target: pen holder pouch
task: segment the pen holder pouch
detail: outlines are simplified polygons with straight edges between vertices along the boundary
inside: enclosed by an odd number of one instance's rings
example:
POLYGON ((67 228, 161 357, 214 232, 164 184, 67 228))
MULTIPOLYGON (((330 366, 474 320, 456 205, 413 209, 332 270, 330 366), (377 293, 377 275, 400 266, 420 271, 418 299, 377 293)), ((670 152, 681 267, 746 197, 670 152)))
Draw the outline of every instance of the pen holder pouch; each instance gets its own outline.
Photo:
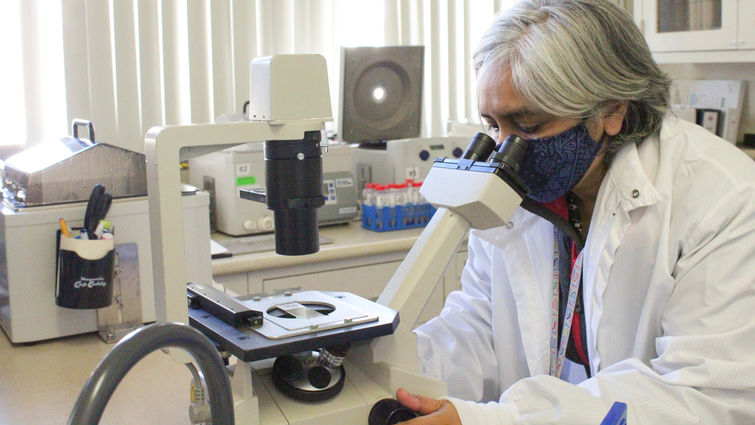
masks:
POLYGON ((95 309, 110 306, 113 300, 113 279, 115 252, 113 239, 105 240, 89 240, 64 237, 58 230, 57 239, 56 280, 55 287, 56 305, 63 307, 77 309, 95 309))

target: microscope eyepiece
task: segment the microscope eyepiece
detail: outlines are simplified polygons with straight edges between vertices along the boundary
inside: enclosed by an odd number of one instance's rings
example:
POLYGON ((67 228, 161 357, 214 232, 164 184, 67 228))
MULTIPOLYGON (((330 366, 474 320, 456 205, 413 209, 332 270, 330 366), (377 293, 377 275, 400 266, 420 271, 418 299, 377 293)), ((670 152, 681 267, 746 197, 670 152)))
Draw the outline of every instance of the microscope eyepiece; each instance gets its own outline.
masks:
POLYGON ((495 148, 496 144, 495 140, 486 134, 481 132, 477 132, 470 142, 465 152, 463 153, 462 158, 474 161, 486 161, 495 148))
POLYGON ((516 173, 518 174, 520 170, 520 165, 524 158, 527 152, 527 142, 519 136, 513 135, 509 135, 499 147, 493 156, 493 160, 498 161, 507 165, 516 173))

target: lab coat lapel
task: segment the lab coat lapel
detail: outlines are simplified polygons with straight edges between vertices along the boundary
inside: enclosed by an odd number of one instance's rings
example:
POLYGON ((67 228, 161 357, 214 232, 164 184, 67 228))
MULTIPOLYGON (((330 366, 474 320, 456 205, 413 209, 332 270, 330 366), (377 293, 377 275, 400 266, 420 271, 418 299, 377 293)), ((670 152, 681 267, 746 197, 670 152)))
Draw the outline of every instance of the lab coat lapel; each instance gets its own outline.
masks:
POLYGON ((595 373, 599 370, 600 356, 597 350, 596 339, 596 333, 603 311, 603 297, 610 269, 613 264, 616 251, 630 223, 628 212, 616 207, 615 196, 610 197, 615 199, 606 200, 605 204, 613 204, 614 208, 609 208, 598 214, 593 218, 583 254, 583 281, 584 310, 586 325, 586 336, 591 373, 595 373))
MULTIPOLYGON (((516 305, 518 321, 525 356, 531 377, 548 373, 549 361, 551 288, 552 282, 552 263, 553 229, 552 224, 539 217, 531 216, 527 220, 532 220, 531 231, 518 235, 516 243, 507 243, 505 254, 508 278, 516 305)), ((528 224, 514 222, 516 226, 528 227, 528 224)))
POLYGON ((660 196, 651 180, 656 175, 658 142, 657 138, 651 138, 642 143, 643 157, 649 164, 642 165, 636 144, 629 144, 618 152, 599 191, 585 247, 583 270, 583 287, 588 353, 591 371, 593 374, 600 370, 600 354, 597 349, 596 333, 604 310, 603 297, 615 255, 631 222, 630 211, 659 202, 660 196))

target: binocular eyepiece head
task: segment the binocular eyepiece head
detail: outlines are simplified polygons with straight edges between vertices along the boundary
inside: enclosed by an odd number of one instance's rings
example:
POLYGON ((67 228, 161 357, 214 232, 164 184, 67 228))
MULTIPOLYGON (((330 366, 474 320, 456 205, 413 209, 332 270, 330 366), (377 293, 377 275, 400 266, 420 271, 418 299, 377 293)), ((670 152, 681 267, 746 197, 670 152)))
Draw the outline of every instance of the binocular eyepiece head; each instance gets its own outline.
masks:
POLYGON ((518 173, 520 168, 520 164, 527 152, 527 142, 519 136, 513 135, 509 135, 501 144, 496 146, 496 142, 493 138, 482 132, 478 132, 472 139, 462 157, 464 159, 476 161, 486 161, 493 155, 491 160, 500 162, 506 164, 518 173))

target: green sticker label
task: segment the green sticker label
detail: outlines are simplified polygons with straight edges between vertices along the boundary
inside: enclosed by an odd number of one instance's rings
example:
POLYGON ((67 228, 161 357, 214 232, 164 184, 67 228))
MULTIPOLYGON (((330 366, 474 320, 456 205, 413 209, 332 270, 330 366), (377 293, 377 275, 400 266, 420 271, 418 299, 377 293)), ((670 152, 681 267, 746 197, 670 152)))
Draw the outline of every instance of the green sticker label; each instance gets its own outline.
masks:
POLYGON ((237 177, 236 180, 236 185, 239 186, 252 185, 256 183, 256 177, 252 176, 247 176, 245 177, 237 177))

